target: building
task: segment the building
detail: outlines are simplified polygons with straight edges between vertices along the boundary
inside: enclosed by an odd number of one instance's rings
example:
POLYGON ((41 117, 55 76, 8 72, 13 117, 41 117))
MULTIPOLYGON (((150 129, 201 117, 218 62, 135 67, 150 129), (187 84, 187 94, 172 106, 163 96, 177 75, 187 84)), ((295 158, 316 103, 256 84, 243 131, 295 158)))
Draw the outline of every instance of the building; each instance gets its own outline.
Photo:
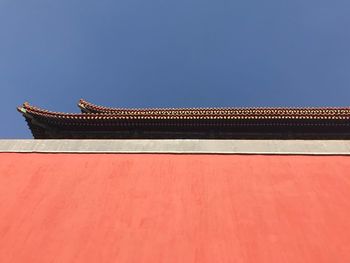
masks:
POLYGON ((0 262, 304 262, 350 262, 350 173, 349 108, 306 108, 284 109, 280 108, 252 109, 125 109, 102 107, 80 100, 81 114, 67 114, 48 111, 26 104, 20 108, 36 140, 0 140, 0 262))
POLYGON ((164 139, 346 139, 350 138, 350 108, 199 108, 177 109, 134 109, 112 108, 98 106, 80 99, 78 105, 83 113, 79 114, 69 114, 44 110, 25 103, 17 109, 24 115, 35 139, 164 139))

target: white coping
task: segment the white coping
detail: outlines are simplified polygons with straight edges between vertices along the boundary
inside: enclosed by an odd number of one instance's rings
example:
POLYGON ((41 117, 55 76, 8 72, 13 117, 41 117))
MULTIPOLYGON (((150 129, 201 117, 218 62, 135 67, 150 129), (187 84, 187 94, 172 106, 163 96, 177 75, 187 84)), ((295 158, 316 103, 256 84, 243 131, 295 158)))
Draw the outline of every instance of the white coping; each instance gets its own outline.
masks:
POLYGON ((0 152, 33 153, 150 153, 199 154, 265 154, 320 155, 350 155, 350 140, 191 140, 178 139, 176 140, 0 140, 0 152))

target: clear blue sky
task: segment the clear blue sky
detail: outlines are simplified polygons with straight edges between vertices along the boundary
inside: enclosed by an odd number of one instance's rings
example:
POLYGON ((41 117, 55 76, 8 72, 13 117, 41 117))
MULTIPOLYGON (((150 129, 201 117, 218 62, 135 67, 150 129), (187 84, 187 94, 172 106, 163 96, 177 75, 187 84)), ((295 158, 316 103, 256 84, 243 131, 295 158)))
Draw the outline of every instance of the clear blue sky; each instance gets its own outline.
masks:
POLYGON ((98 104, 129 107, 222 106, 342 106, 350 104, 350 0, 178 0, 174 1, 160 0, 58 0, 0 0, 0 67, 1 113, 0 138, 32 138, 22 116, 14 108, 25 101, 49 109, 68 112, 77 112, 76 102, 80 97, 98 104))

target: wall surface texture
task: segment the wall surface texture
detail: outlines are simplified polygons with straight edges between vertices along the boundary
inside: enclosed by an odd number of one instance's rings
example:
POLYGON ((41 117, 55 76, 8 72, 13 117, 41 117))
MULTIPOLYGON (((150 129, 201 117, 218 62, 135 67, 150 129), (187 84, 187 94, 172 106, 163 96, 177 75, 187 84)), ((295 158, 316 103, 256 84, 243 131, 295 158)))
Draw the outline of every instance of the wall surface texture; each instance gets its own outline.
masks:
POLYGON ((295 263, 350 262, 350 156, 272 155, 161 154, 43 153, 0 153, 0 262, 28 263, 53 262, 153 262, 267 262, 272 263, 291 262, 295 263))

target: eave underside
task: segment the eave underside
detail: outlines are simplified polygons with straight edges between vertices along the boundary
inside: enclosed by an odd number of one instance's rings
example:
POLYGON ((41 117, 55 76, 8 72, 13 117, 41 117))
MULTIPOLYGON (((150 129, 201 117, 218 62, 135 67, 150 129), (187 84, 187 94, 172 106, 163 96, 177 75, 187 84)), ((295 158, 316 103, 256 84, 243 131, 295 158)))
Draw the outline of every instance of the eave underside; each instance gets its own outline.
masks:
POLYGON ((230 139, 350 139, 350 125, 343 121, 326 122, 314 121, 301 121, 297 122, 279 121, 271 121, 267 122, 261 121, 163 121, 152 121, 148 120, 103 122, 99 121, 74 123, 70 122, 47 122, 36 119, 32 119, 26 118, 33 135, 37 139, 129 139, 230 139))

